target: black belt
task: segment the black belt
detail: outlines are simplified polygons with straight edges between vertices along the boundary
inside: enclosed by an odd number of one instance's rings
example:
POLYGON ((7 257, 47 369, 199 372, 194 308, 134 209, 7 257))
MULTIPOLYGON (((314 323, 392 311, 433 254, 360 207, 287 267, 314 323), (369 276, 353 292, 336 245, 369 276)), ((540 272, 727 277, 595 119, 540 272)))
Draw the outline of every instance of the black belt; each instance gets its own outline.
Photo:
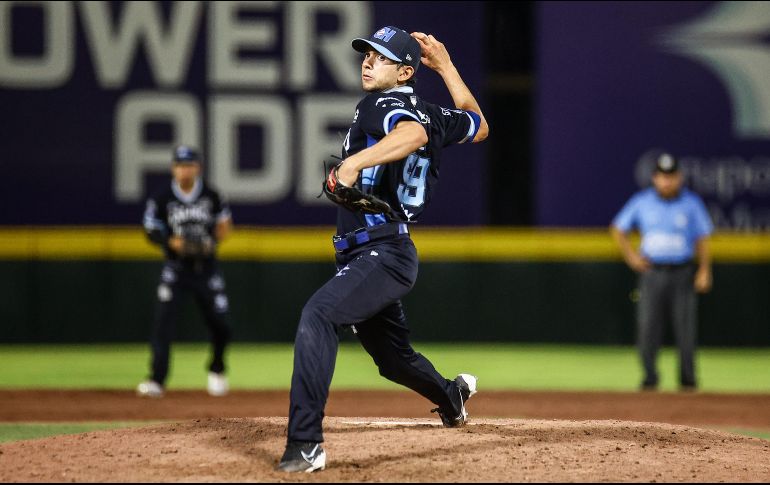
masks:
POLYGON ((408 228, 406 223, 388 223, 370 227, 361 228, 343 235, 336 235, 332 237, 334 247, 337 252, 344 252, 372 241, 392 237, 403 234, 408 234, 408 228))
POLYGON ((665 264, 659 264, 653 263, 652 265, 653 269, 667 271, 672 270, 676 270, 685 268, 693 266, 695 264, 691 261, 681 263, 665 264))

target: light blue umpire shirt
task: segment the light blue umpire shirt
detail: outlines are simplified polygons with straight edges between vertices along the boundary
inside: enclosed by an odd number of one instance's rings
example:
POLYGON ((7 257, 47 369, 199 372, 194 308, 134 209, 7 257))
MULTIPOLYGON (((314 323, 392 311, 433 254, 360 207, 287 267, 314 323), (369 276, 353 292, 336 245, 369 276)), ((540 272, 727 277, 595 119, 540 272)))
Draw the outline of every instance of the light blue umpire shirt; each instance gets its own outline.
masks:
POLYGON ((704 204, 699 196, 684 187, 676 198, 668 200, 661 197, 653 186, 635 194, 625 205, 611 223, 620 230, 626 233, 635 228, 641 233, 641 254, 654 264, 681 264, 694 259, 697 241, 713 232, 713 225, 704 204))

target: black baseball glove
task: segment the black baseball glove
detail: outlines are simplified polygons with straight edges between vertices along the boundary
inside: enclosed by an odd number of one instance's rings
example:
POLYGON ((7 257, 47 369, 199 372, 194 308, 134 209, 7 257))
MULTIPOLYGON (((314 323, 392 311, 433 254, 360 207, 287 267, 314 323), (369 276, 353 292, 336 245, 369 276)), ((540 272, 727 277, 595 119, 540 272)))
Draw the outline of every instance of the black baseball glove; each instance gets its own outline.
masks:
POLYGON ((215 244, 212 238, 207 235, 202 236, 194 235, 183 235, 182 255, 186 257, 205 257, 213 254, 215 248, 215 244))
POLYGON ((383 213, 387 215, 391 214, 391 208, 388 203, 370 194, 364 194, 360 189, 343 185, 338 178, 338 171, 341 164, 337 164, 331 168, 323 184, 323 193, 333 202, 343 206, 352 211, 359 211, 370 214, 378 214, 383 213))

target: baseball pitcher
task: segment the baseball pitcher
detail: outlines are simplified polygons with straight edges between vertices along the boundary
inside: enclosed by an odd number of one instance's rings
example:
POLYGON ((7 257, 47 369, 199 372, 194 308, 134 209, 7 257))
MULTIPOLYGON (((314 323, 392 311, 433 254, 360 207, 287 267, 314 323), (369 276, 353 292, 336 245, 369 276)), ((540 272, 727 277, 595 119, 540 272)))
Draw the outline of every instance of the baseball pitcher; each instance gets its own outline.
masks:
POLYGON ((476 391, 476 377, 464 373, 451 380, 442 377, 426 357, 414 351, 409 340, 409 329, 401 300, 416 282, 418 263, 415 247, 410 238, 410 225, 416 222, 430 202, 438 182, 442 149, 450 144, 482 142, 487 136, 488 126, 478 104, 464 83, 442 42, 421 32, 409 33, 388 25, 366 39, 354 39, 351 46, 362 54, 361 81, 366 94, 352 113, 352 123, 342 146, 340 163, 330 168, 323 183, 324 193, 338 205, 337 234, 332 238, 338 272, 309 299, 302 312, 295 339, 294 366, 291 387, 287 446, 277 469, 289 472, 311 472, 326 467, 326 454, 322 447, 322 422, 338 348, 338 329, 352 325, 363 347, 372 357, 382 376, 413 390, 432 402, 445 427, 463 426, 468 418, 465 403, 476 391), (456 106, 448 109, 425 101, 415 93, 414 77, 421 63, 440 74, 456 106))

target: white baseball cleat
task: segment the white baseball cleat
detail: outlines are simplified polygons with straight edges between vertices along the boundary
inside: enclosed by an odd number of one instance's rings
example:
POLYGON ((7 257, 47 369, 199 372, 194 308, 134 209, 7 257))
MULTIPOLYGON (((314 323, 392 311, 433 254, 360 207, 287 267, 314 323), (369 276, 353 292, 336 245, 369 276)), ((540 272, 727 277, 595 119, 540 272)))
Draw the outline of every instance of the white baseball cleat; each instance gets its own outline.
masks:
POLYGON ((458 375, 455 380, 455 381, 460 389, 463 397, 463 402, 467 401, 470 397, 477 393, 477 382, 478 378, 470 374, 463 374, 458 375))
POLYGON ((456 416, 447 411, 440 408, 436 408, 431 411, 438 413, 445 427, 454 428, 464 426, 468 420, 468 414, 465 408, 465 404, 470 397, 477 393, 477 377, 469 374, 460 374, 455 378, 454 382, 458 389, 460 405, 460 413, 456 416))
POLYGON ((227 395, 229 391, 229 386, 227 378, 224 374, 209 372, 208 377, 208 381, 207 388, 208 394, 212 396, 219 397, 227 395))
POLYGON ((285 451, 276 470, 292 473, 310 473, 320 470, 324 470, 326 465, 326 454, 320 443, 291 441, 287 443, 285 451))
POLYGON ((164 393, 163 386, 156 382, 152 380, 148 380, 140 383, 137 387, 136 392, 138 396, 142 397, 159 398, 163 397, 164 393))

